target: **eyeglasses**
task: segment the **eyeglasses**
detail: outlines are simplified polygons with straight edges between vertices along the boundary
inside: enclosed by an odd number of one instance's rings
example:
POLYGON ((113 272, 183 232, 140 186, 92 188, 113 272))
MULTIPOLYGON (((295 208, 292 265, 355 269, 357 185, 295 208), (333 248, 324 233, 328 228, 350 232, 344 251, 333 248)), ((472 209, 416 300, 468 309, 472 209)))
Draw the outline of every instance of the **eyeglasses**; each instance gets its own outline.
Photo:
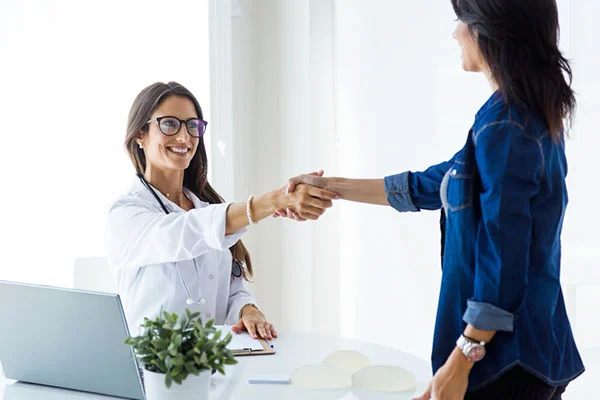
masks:
POLYGON ((173 116, 164 116, 149 120, 147 123, 157 122, 160 130, 164 135, 171 136, 176 135, 180 130, 182 125, 185 124, 188 134, 195 138, 200 138, 206 132, 207 121, 197 118, 190 118, 186 120, 181 120, 173 116))

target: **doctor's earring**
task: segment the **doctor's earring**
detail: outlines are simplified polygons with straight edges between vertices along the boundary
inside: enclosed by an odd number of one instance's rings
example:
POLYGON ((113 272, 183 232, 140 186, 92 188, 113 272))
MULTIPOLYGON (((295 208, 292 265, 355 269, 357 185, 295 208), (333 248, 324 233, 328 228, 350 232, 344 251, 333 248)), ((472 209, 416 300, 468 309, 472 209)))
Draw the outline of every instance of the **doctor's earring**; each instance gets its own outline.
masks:
POLYGON ((143 147, 142 143, 138 143, 139 148, 142 149, 143 149, 143 147))

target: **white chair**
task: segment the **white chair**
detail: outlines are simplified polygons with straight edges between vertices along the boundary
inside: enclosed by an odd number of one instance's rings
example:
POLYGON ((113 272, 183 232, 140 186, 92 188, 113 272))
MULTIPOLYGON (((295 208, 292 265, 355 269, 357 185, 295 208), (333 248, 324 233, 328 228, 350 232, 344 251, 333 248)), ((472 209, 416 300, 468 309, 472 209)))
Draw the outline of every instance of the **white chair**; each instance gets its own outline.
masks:
POLYGON ((84 257, 80 258, 76 258, 74 264, 73 287, 76 289, 88 290, 111 293, 117 293, 117 288, 108 265, 108 259, 105 257, 84 257))

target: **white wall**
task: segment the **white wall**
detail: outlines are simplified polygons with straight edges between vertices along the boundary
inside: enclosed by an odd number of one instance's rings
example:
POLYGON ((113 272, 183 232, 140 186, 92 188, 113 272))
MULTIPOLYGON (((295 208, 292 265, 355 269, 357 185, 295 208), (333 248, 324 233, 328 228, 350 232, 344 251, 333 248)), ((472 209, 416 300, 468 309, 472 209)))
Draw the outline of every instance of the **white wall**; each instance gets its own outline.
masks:
MULTIPOLYGON (((290 176, 322 168, 327 171, 337 169, 337 149, 333 127, 332 24, 332 0, 268 0, 260 1, 242 0, 242 16, 233 20, 234 133, 236 142, 236 160, 244 160, 236 170, 236 199, 244 200, 249 193, 255 194, 281 187, 290 176), (328 69, 331 73, 323 75, 321 71, 328 69)), ((338 228, 339 210, 332 210, 317 224, 297 224, 291 221, 266 220, 253 227, 244 239, 252 254, 256 270, 255 292, 259 301, 271 320, 281 328, 337 334, 339 330, 339 263, 337 251, 339 247, 338 228)))
POLYGON ((566 399, 577 399, 584 398, 594 391, 600 376, 600 321, 598 317, 598 305, 600 301, 600 256, 598 251, 600 215, 597 211, 599 194, 597 172, 597 151, 600 147, 600 137, 598 133, 598 124, 600 116, 600 46, 597 39, 600 35, 600 26, 597 22, 600 11, 600 3, 581 0, 562 0, 561 5, 568 19, 564 25, 568 27, 566 36, 563 28, 563 46, 568 50, 567 55, 572 61, 574 76, 573 84, 578 97, 578 111, 571 139, 567 141, 569 203, 563 231, 563 286, 567 292, 567 304, 576 339, 586 366, 586 373, 571 385, 567 392, 566 399))
MULTIPOLYGON (((460 50, 452 37, 455 16, 448 1, 432 0, 411 3, 410 8, 403 2, 346 0, 336 2, 336 61, 338 112, 338 131, 341 138, 340 175, 359 178, 382 177, 410 169, 419 170, 448 159, 463 146, 475 113, 492 92, 482 76, 464 73, 460 68, 460 50)), ((373 207, 345 202, 342 206, 341 226, 342 262, 349 269, 342 277, 342 299, 346 307, 342 308, 342 333, 408 350, 424 358, 429 358, 441 274, 440 255, 439 211, 400 215, 389 207, 373 207)))

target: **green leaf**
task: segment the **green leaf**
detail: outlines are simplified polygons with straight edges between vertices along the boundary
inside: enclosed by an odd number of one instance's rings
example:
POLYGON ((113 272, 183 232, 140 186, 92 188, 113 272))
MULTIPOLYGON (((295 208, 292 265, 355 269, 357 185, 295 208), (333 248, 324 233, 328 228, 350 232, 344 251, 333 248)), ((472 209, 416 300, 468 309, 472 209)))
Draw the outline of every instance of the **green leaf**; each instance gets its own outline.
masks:
POLYGON ((199 371, 196 367, 194 361, 190 361, 190 362, 185 363, 185 367, 188 372, 192 374, 197 375, 199 374, 199 371))
POLYGON ((169 356, 168 355, 165 359, 165 364, 168 370, 171 370, 174 366, 174 364, 172 358, 169 356))
POLYGON ((170 374, 166 374, 165 380, 165 384, 167 388, 170 388, 172 383, 173 378, 172 377, 170 374))
POLYGON ((179 366, 174 367, 170 374, 172 374, 174 378, 175 377, 180 374, 183 370, 183 366, 179 366))
POLYGON ((167 368, 165 362, 160 360, 156 360, 156 359, 151 362, 152 365, 156 366, 157 370, 163 373, 165 373, 167 372, 167 368))
POLYGON ((166 321, 170 321, 171 319, 171 317, 169 313, 165 311, 163 313, 163 317, 166 321))
POLYGON ((162 329, 166 331, 172 331, 174 328, 174 324, 169 322, 165 322, 162 326, 162 329))
POLYGON ((151 362, 154 358, 153 356, 146 356, 139 359, 139 360, 142 365, 150 364, 151 362))
POLYGON ((168 346, 168 351, 171 356, 176 356, 178 354, 178 350, 176 346, 172 343, 168 346))
POLYGON ((181 385, 182 383, 182 378, 179 376, 175 376, 173 377, 173 381, 175 381, 177 383, 181 385))
POLYGON ((193 358, 195 354, 194 355, 195 351, 194 352, 195 348, 193 348, 191 349, 185 353, 185 358, 187 359, 191 359, 193 358))
POLYGON ((172 343, 174 343, 177 347, 181 346, 183 338, 181 334, 176 334, 172 340, 171 344, 172 343))
POLYGON ((168 348, 169 343, 167 340, 159 338, 152 340, 151 342, 154 347, 159 350, 164 350, 168 348))
POLYGON ((184 360, 183 357, 182 357, 178 355, 178 356, 172 359, 172 362, 174 366, 182 366, 184 364, 184 360))

